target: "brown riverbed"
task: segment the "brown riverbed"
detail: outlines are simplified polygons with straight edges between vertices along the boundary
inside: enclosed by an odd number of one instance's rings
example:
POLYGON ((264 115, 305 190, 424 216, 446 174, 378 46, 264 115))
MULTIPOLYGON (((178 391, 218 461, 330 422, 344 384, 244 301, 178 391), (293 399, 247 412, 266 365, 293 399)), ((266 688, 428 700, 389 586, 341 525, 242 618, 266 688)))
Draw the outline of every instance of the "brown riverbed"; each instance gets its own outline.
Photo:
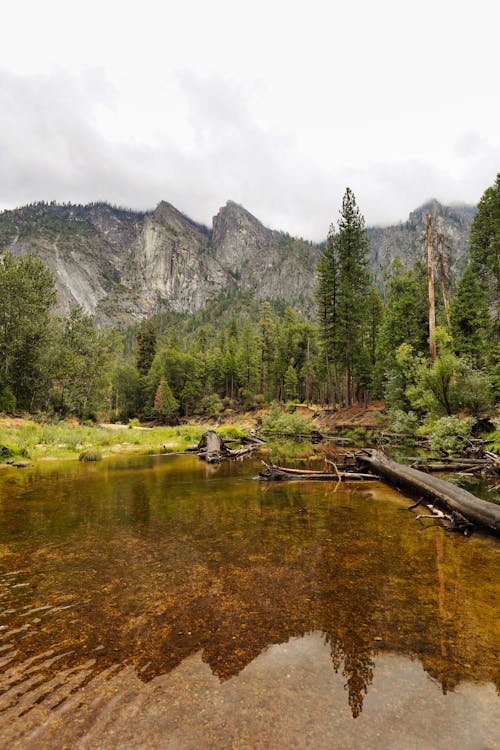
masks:
POLYGON ((419 524, 405 508, 412 502, 380 483, 333 487, 311 483, 273 484, 253 481, 259 461, 209 467, 191 456, 113 459, 96 465, 45 464, 24 471, 5 470, 0 476, 0 747, 19 748, 388 748, 495 748, 499 746, 500 620, 498 611, 499 541, 479 533, 470 538, 445 533, 441 527, 419 524))

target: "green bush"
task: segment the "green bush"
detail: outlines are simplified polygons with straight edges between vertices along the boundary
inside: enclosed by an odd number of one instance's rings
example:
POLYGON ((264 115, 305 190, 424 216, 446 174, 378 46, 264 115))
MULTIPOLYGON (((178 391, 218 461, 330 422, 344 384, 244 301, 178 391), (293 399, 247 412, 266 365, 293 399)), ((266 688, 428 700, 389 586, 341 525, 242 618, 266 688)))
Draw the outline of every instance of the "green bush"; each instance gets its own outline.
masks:
POLYGON ((2 461, 6 460, 10 458, 14 455, 14 451, 12 449, 5 445, 0 444, 0 461, 2 461))
POLYGON ((419 425, 419 419, 416 413, 412 411, 406 412, 400 409, 391 409, 388 414, 390 427, 391 431, 397 433, 407 435, 414 435, 419 425))
POLYGON ((100 451, 96 449, 89 449, 81 452, 79 456, 79 461, 86 462, 93 462, 102 460, 102 455, 100 451))
POLYGON ((262 417, 262 425, 263 429, 273 432, 288 434, 308 434, 312 431, 313 427, 312 423, 307 419, 296 413, 291 414, 287 413, 283 413, 280 406, 276 401, 271 404, 271 409, 269 414, 262 417))
POLYGON ((475 422, 475 418, 471 417, 463 419, 453 416, 443 417, 435 422, 429 434, 431 451, 455 451, 463 448, 468 438, 470 437, 472 428, 475 422))

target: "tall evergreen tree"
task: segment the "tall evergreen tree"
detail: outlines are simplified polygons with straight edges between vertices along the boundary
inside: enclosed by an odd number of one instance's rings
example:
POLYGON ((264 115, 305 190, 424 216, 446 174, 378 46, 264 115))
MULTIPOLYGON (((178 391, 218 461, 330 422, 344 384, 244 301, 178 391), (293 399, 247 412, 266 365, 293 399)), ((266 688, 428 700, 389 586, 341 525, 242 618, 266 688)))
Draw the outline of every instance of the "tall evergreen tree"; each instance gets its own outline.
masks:
POLYGON ((372 366, 376 364, 376 347, 378 331, 383 319, 384 311, 383 303, 375 287, 371 286, 367 301, 367 312, 365 322, 367 348, 369 353, 372 366))
POLYGON ((152 319, 148 319, 142 323, 139 329, 136 346, 136 365, 137 369, 141 375, 147 375, 156 353, 157 345, 157 335, 155 326, 152 319))
POLYGON ((485 191, 478 204, 478 211, 471 225, 469 248, 470 257, 474 270, 478 272, 485 287, 489 292, 491 301, 496 309, 496 318, 497 336, 499 327, 498 320, 500 313, 500 172, 496 178, 495 184, 485 191))
POLYGON ((285 400, 293 400, 297 399, 298 393, 298 379, 296 371, 294 368, 292 363, 290 363, 285 373, 284 378, 284 392, 285 400))
POLYGON ((368 238, 364 229, 364 220, 357 206, 353 192, 348 187, 344 194, 337 232, 330 230, 326 251, 318 269, 319 279, 317 294, 323 338, 330 351, 333 362, 342 372, 345 379, 344 398, 347 405, 351 405, 354 392, 354 378, 356 363, 362 348, 362 329, 369 282, 367 267, 368 238))
POLYGON ((338 338, 338 294, 339 280, 338 257, 335 244, 335 229, 332 223, 329 230, 326 246, 318 264, 317 271, 318 281, 316 291, 317 312, 327 378, 327 394, 333 405, 340 398, 338 374, 338 359, 339 355, 338 338))
POLYGON ((378 330, 376 353, 375 386, 377 391, 381 392, 384 379, 394 366, 397 349, 403 344, 408 344, 417 354, 426 352, 428 347, 428 306, 426 269, 421 261, 417 261, 412 269, 406 270, 398 257, 391 264, 388 280, 387 300, 383 320, 378 330))
POLYGON ((261 307, 261 316, 259 322, 260 345, 261 349, 260 376, 260 392, 263 393, 266 399, 276 398, 276 381, 275 374, 276 356, 277 330, 276 317, 269 302, 264 302, 261 307))

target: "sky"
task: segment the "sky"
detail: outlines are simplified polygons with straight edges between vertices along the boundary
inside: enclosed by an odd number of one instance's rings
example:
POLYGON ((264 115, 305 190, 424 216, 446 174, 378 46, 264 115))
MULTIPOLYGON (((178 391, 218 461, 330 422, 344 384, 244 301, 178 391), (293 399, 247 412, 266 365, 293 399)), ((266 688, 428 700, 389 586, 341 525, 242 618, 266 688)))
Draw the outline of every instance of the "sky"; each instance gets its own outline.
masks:
POLYGON ((443 202, 476 203, 500 170, 500 91, 498 71, 498 33, 500 14, 495 1, 421 0, 417 3, 391 0, 338 2, 262 0, 159 1, 91 0, 79 4, 58 0, 25 0, 2 8, 2 40, 0 46, 0 210, 39 200, 83 202, 102 200, 136 209, 150 209, 164 199, 196 220, 210 225, 213 215, 230 199, 242 204, 268 226, 316 241, 325 237, 331 222, 336 222, 345 187, 350 186, 368 225, 405 221, 409 212, 433 196, 443 202))

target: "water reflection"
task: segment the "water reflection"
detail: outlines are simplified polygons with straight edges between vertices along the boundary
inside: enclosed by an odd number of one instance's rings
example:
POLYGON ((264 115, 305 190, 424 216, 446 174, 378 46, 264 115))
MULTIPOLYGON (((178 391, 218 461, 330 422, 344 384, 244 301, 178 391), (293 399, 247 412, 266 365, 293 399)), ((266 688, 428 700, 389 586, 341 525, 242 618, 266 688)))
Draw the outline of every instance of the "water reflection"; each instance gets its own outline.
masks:
POLYGON ((144 683, 156 680, 198 653, 216 677, 228 682, 270 647, 313 632, 321 633, 332 667, 344 686, 351 715, 359 718, 376 684, 381 655, 398 653, 417 660, 446 693, 465 681, 499 684, 499 621, 497 607, 499 560, 497 541, 479 535, 471 539, 445 534, 440 528, 419 529, 398 494, 381 485, 332 487, 319 484, 264 484, 251 481, 252 465, 220 465, 214 473, 193 457, 135 459, 91 467, 50 467, 25 474, 0 474, 1 659, 4 718, 25 715, 41 704, 57 702, 58 690, 78 692, 111 669, 131 667, 144 683))

